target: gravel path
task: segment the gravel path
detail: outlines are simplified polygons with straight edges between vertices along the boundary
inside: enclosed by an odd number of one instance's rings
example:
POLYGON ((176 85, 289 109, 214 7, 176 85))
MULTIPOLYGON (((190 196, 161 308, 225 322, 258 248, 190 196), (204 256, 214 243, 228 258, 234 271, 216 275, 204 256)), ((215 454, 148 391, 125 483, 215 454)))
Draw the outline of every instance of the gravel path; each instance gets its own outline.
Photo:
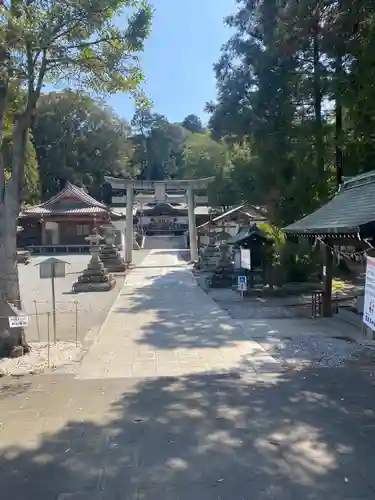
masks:
POLYGON ((22 376, 30 374, 39 374, 46 371, 50 372, 62 368, 66 371, 73 371, 77 368, 80 357, 81 349, 81 345, 70 342, 59 342, 55 344, 51 344, 49 348, 47 343, 31 343, 31 352, 19 358, 4 359, 0 359, 0 377, 5 376, 22 376))
POLYGON ((286 368, 318 367, 335 368, 342 367, 349 363, 353 363, 359 360, 363 363, 367 357, 368 361, 375 356, 375 347, 367 346, 362 346, 352 341, 335 338, 328 338, 321 336, 308 335, 302 338, 298 337, 279 339, 275 337, 271 337, 255 339, 273 356, 281 361, 286 368))

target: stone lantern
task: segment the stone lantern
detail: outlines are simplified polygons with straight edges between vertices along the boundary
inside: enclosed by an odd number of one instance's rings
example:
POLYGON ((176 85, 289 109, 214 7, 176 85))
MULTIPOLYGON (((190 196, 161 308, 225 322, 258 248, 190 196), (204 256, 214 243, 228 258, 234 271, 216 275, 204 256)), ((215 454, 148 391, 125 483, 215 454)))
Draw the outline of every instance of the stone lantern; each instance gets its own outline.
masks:
POLYGON ((85 238, 86 240, 90 242, 90 248, 91 258, 86 268, 78 278, 77 282, 73 284, 73 290, 76 292, 107 291, 112 289, 115 285, 116 281, 113 276, 105 267, 100 257, 101 250, 100 243, 103 239, 103 237, 99 235, 96 229, 94 229, 92 234, 85 238))

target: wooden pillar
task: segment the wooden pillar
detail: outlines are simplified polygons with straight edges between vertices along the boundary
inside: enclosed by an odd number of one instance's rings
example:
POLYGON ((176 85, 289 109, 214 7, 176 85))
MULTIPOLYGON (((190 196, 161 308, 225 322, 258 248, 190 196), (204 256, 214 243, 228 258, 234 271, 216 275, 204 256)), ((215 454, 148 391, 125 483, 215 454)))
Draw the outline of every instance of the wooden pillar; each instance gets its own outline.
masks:
POLYGON ((325 245, 323 245, 323 309, 322 313, 324 317, 328 317, 332 316, 332 286, 333 264, 333 254, 328 241, 325 241, 325 245))

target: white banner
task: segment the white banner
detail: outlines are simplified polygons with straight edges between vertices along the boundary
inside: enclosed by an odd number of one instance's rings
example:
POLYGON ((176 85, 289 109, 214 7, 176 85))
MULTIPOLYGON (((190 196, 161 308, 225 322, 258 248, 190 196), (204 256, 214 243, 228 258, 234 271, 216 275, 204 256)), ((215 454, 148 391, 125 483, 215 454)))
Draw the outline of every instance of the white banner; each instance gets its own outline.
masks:
POLYGON ((364 304, 363 317, 363 323, 373 330, 375 330, 375 258, 367 256, 366 268, 365 291, 364 304))
POLYGON ((251 254, 250 249, 245 249, 241 248, 240 250, 241 260, 241 266, 244 270, 245 269, 251 270, 251 254))

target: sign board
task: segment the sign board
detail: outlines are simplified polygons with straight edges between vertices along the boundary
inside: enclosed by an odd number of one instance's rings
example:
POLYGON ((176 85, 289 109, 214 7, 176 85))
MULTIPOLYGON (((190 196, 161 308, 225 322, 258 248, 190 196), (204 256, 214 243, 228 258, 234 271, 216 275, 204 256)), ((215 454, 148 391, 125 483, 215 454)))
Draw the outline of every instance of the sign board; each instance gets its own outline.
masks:
POLYGON ((375 330, 375 258, 367 256, 366 268, 365 289, 364 305, 363 316, 363 323, 373 330, 375 330))
POLYGON ((42 279, 60 278, 65 277, 66 273, 65 267, 68 262, 55 258, 48 258, 38 264, 40 277, 42 279))
POLYGON ((12 328, 27 327, 29 322, 29 320, 28 316, 11 316, 7 319, 9 319, 9 327, 12 328))
POLYGON ((238 276, 238 290, 241 291, 247 291, 247 277, 245 276, 238 276))
POLYGON ((241 260, 241 268, 251 270, 251 254, 250 249, 245 249, 241 248, 240 250, 241 260))

